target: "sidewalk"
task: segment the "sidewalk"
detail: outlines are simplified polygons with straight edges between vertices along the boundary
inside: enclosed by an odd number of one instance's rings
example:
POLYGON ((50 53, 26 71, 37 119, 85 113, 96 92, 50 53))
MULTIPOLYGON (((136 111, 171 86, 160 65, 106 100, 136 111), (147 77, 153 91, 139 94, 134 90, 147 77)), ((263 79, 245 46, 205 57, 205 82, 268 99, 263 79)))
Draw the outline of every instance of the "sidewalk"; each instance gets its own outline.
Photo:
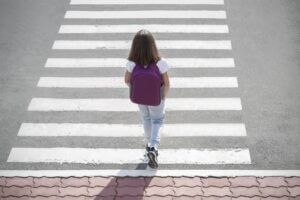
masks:
POLYGON ((116 177, 111 176, 109 177, 55 177, 51 178, 43 177, 0 177, 0 183, 1 187, 0 194, 2 200, 15 199, 19 200, 32 199, 41 200, 45 199, 88 200, 141 200, 145 199, 158 200, 184 200, 188 199, 199 200, 232 200, 236 199, 241 200, 260 200, 265 199, 274 200, 278 199, 283 200, 300 200, 300 177, 293 176, 287 177, 274 176, 264 177, 245 176, 235 177, 163 177, 116 177))

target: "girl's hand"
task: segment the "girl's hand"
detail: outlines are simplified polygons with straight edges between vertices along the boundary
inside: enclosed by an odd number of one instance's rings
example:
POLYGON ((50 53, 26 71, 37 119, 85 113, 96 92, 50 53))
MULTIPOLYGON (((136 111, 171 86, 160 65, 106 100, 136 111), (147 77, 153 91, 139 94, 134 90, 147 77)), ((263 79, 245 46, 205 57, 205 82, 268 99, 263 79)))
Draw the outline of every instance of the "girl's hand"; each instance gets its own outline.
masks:
POLYGON ((124 80, 128 87, 130 87, 130 85, 131 73, 126 70, 124 78, 124 80))

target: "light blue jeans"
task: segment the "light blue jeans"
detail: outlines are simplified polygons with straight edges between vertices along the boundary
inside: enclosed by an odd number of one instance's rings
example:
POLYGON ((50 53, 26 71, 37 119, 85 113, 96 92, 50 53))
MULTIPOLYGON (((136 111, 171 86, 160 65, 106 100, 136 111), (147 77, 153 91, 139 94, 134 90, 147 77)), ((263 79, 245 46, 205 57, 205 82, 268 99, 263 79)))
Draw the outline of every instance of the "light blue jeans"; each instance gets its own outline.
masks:
POLYGON ((140 110, 143 122, 143 126, 145 134, 145 136, 148 142, 148 146, 157 148, 158 150, 158 146, 160 143, 160 129, 162 126, 164 121, 165 115, 165 108, 164 110, 165 104, 165 100, 161 99, 161 103, 157 106, 153 106, 147 105, 138 104, 139 110, 140 110))

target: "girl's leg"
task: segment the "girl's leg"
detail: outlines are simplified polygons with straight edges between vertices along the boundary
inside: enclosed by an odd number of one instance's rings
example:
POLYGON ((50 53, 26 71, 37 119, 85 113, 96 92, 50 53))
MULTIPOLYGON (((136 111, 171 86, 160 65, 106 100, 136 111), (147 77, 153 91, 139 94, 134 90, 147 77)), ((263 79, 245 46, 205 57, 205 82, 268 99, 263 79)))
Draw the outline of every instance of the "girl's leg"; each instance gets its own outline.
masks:
POLYGON ((165 100, 161 100, 161 101, 160 105, 156 106, 149 106, 149 110, 150 114, 152 128, 151 130, 150 145, 151 147, 155 147, 157 149, 160 142, 160 132, 159 132, 164 120, 165 116, 165 108, 164 110, 165 104, 165 100))
POLYGON ((139 110, 140 110, 143 122, 143 126, 146 139, 147 139, 148 145, 150 145, 151 129, 151 121, 150 114, 148 106, 144 105, 138 104, 139 110))

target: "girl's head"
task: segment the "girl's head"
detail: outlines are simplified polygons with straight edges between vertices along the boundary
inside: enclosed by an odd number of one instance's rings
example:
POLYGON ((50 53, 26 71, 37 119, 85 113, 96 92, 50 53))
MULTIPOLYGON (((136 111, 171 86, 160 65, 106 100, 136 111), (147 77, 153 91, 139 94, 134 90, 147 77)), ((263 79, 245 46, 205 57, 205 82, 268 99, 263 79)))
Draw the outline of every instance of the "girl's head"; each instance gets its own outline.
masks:
POLYGON ((143 29, 139 31, 138 31, 134 37, 132 43, 130 51, 128 58, 128 60, 132 61, 138 64, 144 65, 148 65, 151 62, 156 62, 160 60, 160 56, 156 46, 155 41, 153 35, 147 30, 143 29))

